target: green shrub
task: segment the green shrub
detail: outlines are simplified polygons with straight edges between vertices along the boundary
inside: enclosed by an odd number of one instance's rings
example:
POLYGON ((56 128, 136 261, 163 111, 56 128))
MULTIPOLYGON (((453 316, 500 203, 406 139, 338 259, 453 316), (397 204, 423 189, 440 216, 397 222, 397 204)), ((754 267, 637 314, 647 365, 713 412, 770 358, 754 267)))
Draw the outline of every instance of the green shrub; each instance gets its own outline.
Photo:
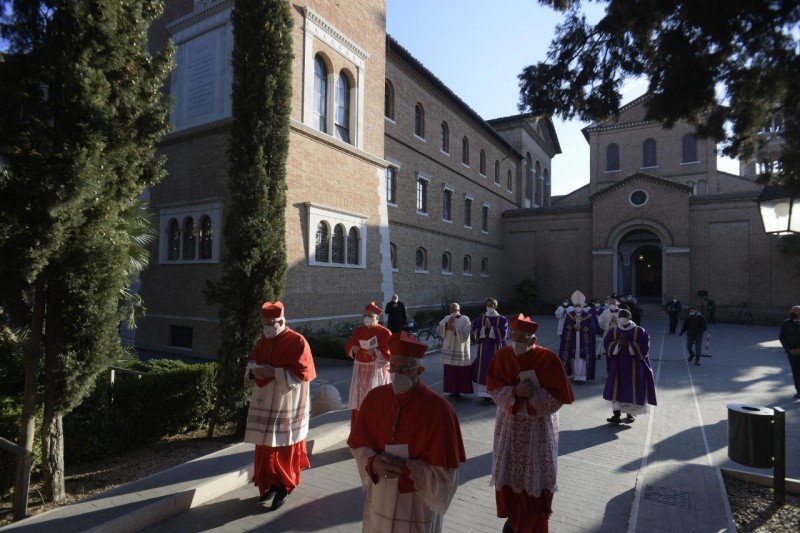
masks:
POLYGON ((177 361, 154 360, 135 367, 140 368, 150 368, 150 372, 140 377, 117 372, 114 386, 105 375, 98 379, 93 392, 81 405, 64 418, 65 434, 65 461, 74 464, 101 457, 114 455, 158 440, 163 437, 205 427, 215 397, 216 363, 188 364, 177 361))
POLYGON ((307 328, 298 328, 298 330, 306 339, 310 346, 313 357, 318 358, 324 358, 350 360, 345 351, 345 346, 351 334, 353 329, 345 328, 342 325, 333 332, 329 332, 324 330, 312 331, 307 328), (348 329, 350 332, 346 336, 342 335, 348 329))

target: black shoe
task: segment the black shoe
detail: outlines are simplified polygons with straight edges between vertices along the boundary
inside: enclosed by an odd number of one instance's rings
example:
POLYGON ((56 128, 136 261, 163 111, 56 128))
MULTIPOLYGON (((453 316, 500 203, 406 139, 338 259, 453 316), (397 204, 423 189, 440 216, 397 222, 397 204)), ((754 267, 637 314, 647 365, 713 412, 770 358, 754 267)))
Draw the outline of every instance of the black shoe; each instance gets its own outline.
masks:
POLYGON ((288 496, 288 493, 286 487, 282 485, 277 487, 276 493, 271 505, 270 510, 274 511, 280 508, 285 502, 288 496))
POLYGON ((258 500, 261 503, 263 503, 274 495, 277 487, 275 485, 271 485, 265 492, 264 495, 260 496, 258 500))
POLYGON ((700 366, 702 365, 698 362, 695 362, 694 365, 696 366, 700 366))
POLYGON ((620 416, 621 412, 619 410, 615 410, 614 412, 613 410, 613 416, 607 419, 608 422, 617 425, 621 422, 621 418, 620 416))
POLYGON ((493 403, 492 399, 487 397, 484 397, 483 400, 483 405, 492 405, 493 403))
POLYGON ((513 529, 511 527, 508 520, 504 523, 502 533, 514 533, 513 529))
POLYGON ((796 399, 800 399, 800 393, 798 393, 794 395, 795 400, 796 399))
POLYGON ((460 393, 456 392, 454 393, 449 393, 448 396, 449 398, 453 398, 455 400, 460 401, 461 399, 460 393))
POLYGON ((635 418, 633 415, 629 414, 628 413, 625 420, 624 418, 624 422, 628 423, 632 423, 635 422, 635 418))

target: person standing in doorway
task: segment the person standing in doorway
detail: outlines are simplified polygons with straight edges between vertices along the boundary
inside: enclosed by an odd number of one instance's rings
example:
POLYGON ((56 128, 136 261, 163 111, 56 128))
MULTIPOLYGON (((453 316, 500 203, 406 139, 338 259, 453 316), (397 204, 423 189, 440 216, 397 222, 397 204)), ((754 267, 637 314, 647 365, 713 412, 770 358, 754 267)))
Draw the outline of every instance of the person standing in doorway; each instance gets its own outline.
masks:
POLYGON ((492 358, 497 350, 506 345, 505 341, 508 333, 508 320, 497 312, 498 301, 493 298, 487 298, 485 303, 486 312, 479 315, 472 323, 472 331, 478 346, 476 359, 472 363, 472 380, 478 397, 483 398, 484 405, 492 405, 492 400, 486 388, 486 373, 492 358))

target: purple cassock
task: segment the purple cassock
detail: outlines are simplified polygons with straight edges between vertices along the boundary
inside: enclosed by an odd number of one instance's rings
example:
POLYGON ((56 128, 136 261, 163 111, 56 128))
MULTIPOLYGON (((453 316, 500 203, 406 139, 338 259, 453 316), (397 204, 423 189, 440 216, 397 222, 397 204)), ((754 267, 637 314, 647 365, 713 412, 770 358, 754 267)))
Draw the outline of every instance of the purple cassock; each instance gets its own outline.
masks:
MULTIPOLYGON (((604 337, 604 345, 607 356, 608 375, 603 395, 604 400, 615 401, 632 406, 657 405, 653 373, 648 355, 649 351, 649 336, 645 329, 630 322, 627 328, 622 326, 612 327, 604 337)), ((623 407, 623 412, 632 412, 623 407)))
POLYGON ((564 364, 567 375, 578 381, 595 380, 595 366, 596 344, 595 340, 597 321, 593 313, 587 310, 578 315, 574 311, 566 314, 559 352, 559 356, 564 364), (583 369, 576 373, 572 363, 576 355, 576 348, 579 349, 578 356, 585 368, 585 379, 583 369), (580 330, 576 329, 574 325, 580 325, 580 330))
POLYGON ((508 320, 503 315, 489 316, 481 313, 472 323, 472 329, 477 346, 477 356, 471 365, 472 369, 472 380, 476 385, 476 392, 478 397, 490 397, 486 389, 486 380, 488 367, 496 351, 506 345, 505 341, 508 333, 508 320), (484 318, 488 318, 490 324, 489 328, 484 327, 484 318))

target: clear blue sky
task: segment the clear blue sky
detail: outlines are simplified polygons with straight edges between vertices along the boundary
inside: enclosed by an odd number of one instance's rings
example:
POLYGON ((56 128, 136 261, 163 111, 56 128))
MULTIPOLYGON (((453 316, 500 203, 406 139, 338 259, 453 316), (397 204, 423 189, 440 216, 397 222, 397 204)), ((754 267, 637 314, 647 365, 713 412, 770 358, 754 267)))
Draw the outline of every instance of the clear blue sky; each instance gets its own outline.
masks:
MULTIPOLYGON (((518 114, 519 93, 518 76, 525 66, 544 61, 556 28, 563 16, 554 10, 542 6, 535 0, 500 0, 493 2, 482 0, 387 0, 387 32, 485 120, 518 114)), ((580 130, 588 124, 575 121, 565 122, 554 116, 554 121, 562 152, 552 160, 552 195, 565 194, 589 182, 589 147, 580 130)), ((632 81, 625 84, 622 103, 626 103, 646 92, 646 81, 632 81)), ((590 2, 583 2, 588 21, 592 24, 601 17, 605 6, 590 2)), ((730 168, 720 166, 721 170, 736 172, 730 168)))

